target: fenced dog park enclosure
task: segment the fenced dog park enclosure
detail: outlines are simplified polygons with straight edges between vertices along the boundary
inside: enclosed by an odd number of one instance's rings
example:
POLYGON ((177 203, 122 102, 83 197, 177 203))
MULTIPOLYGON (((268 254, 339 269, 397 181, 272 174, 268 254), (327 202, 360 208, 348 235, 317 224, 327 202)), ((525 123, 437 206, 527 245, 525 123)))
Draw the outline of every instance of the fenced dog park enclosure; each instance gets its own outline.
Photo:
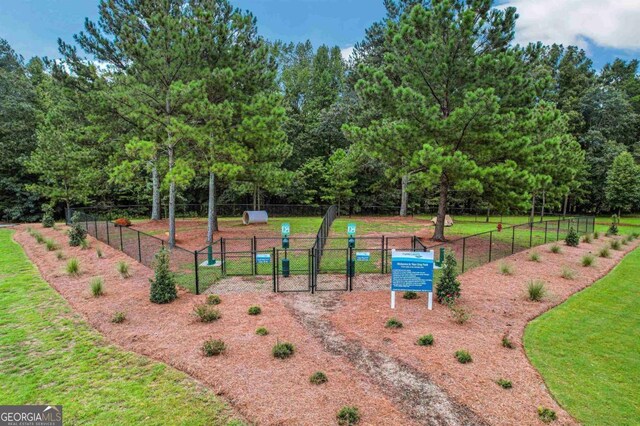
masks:
MULTIPOLYGON (((315 234, 301 233, 282 236, 273 230, 249 236, 251 225, 243 228, 243 236, 220 237, 212 243, 194 248, 187 248, 177 243, 170 251, 171 268, 180 286, 193 293, 244 291, 283 292, 308 292, 370 290, 389 289, 392 250, 411 251, 435 251, 436 262, 440 262, 448 249, 455 253, 461 272, 536 246, 564 239, 571 228, 582 234, 593 233, 595 224, 595 216, 582 216, 521 223, 454 238, 444 242, 436 242, 411 232, 394 232, 393 224, 388 226, 389 232, 337 236, 332 230, 334 223, 340 216, 336 205, 323 208, 322 219, 315 234)), ((117 225, 112 220, 124 212, 132 217, 148 213, 145 208, 129 206, 105 211, 94 209, 76 209, 68 212, 68 217, 74 214, 90 235, 149 267, 153 266, 155 254, 164 247, 169 249, 167 242, 159 236, 160 232, 146 232, 144 222, 130 227, 117 225)), ((306 230, 318 223, 320 208, 309 206, 267 206, 271 217, 295 215, 302 218, 306 230)), ((241 217, 243 205, 219 209, 220 216, 241 217)), ((203 242, 207 240, 200 229, 193 230, 185 225, 185 235, 196 231, 203 242)), ((405 218, 393 217, 387 223, 401 225, 405 218)), ((423 219, 425 227, 429 220, 423 219)))

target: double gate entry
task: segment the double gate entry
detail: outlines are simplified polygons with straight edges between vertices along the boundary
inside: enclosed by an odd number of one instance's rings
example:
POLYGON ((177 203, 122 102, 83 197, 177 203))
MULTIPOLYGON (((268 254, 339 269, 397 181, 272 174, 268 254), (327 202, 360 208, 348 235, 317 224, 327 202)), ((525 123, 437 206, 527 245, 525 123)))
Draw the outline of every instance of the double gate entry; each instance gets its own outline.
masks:
POLYGON ((353 276, 355 272, 355 255, 352 249, 313 249, 276 249, 275 253, 274 276, 275 284, 273 289, 277 292, 309 292, 313 293, 317 291, 347 291, 352 288, 353 276))

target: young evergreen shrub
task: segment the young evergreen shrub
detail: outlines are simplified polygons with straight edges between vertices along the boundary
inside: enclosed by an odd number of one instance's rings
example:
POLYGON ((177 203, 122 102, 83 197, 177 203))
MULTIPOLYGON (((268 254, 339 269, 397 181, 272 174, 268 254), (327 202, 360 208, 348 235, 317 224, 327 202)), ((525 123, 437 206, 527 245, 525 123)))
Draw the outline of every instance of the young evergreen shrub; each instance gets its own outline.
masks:
POLYGON ((131 276, 130 272, 129 265, 127 262, 123 261, 119 261, 117 265, 117 270, 121 277, 125 279, 130 277, 131 276))
POLYGON ((325 383, 328 381, 326 374, 320 371, 313 373, 310 377, 309 381, 313 384, 318 385, 325 383))
POLYGON ((267 328, 263 327, 258 327, 256 330, 256 334, 260 336, 265 336, 269 334, 269 332, 267 328))
POLYGON ((283 343, 278 342, 272 349, 272 355, 276 358, 285 359, 293 355, 295 350, 293 344, 286 342, 281 342, 283 343))
POLYGON ((528 298, 530 301, 534 301, 538 302, 542 300, 542 298, 546 295, 546 291, 544 282, 537 280, 532 280, 528 282, 527 286, 528 298))
POLYGON ((555 254, 559 254, 563 252, 562 251, 561 247, 557 244, 553 244, 550 248, 550 252, 555 254))
POLYGON ((385 325, 386 328, 397 329, 401 328, 403 327, 403 323, 399 320, 393 317, 389 319, 388 319, 385 325))
POLYGON ((575 279, 576 273, 574 270, 566 266, 563 266, 561 273, 561 277, 564 279, 568 280, 572 280, 575 279))
POLYGON ((68 275, 72 276, 76 276, 80 275, 79 262, 77 258, 72 258, 68 260, 66 267, 66 271, 68 275))
POLYGON ((169 257, 169 253, 164 247, 155 255, 154 268, 154 279, 150 280, 150 301, 154 303, 163 304, 171 302, 177 298, 177 292, 174 274, 170 271, 169 266, 170 261, 169 257))
POLYGON ((72 218, 72 222, 71 227, 68 232, 69 242, 70 246, 76 247, 81 246, 83 242, 86 238, 87 232, 82 226, 80 212, 75 212, 72 218))
POLYGON ((45 203, 42 207, 43 214, 42 217, 42 226, 46 228, 53 228, 55 224, 53 207, 45 203))
POLYGON ((619 230, 618 228, 619 220, 618 216, 614 214, 612 217, 612 222, 606 233, 607 236, 614 236, 618 235, 619 230))
POLYGON ((511 389, 512 387, 512 382, 509 380, 503 379, 499 379, 496 383, 504 389, 511 389))
POLYGON ((214 309, 211 305, 205 304, 201 304, 194 307, 194 314, 198 317, 201 322, 208 323, 215 321, 221 318, 220 312, 216 309, 214 309))
POLYGON ((577 247, 579 244, 579 235, 573 227, 571 227, 565 239, 565 242, 567 246, 573 247, 577 247))
POLYGON ((538 410, 538 415, 540 420, 545 423, 549 423, 553 421, 557 420, 557 416, 554 410, 548 409, 550 408, 539 407, 538 410))
POLYGON ((418 298, 418 294, 416 292, 410 291, 406 291, 408 292, 404 292, 403 297, 404 299, 409 300, 413 300, 418 298))
POLYGON ((502 338, 502 346, 508 349, 515 349, 516 346, 515 345, 512 341, 507 333, 505 333, 502 338))
POLYGON ((248 310, 248 314, 253 316, 261 314, 261 308, 258 306, 250 306, 248 310))
POLYGON ((417 345, 422 346, 429 346, 433 345, 434 341, 433 335, 429 334, 428 335, 424 335, 419 337, 417 340, 417 345))
POLYGON ((219 295, 213 294, 207 296, 206 303, 210 305, 217 305, 221 303, 221 299, 219 295))
POLYGON ((460 363, 464 364, 472 362, 472 358, 469 352, 465 350, 459 350, 455 352, 455 357, 460 363))
POLYGON ((119 324, 125 321, 126 319, 126 315, 125 313, 120 311, 116 311, 112 317, 111 322, 117 324, 119 324))
POLYGON ((604 258, 610 258, 611 256, 609 248, 605 247, 604 247, 600 249, 598 253, 598 256, 604 258))
POLYGON ((610 247, 614 250, 621 250, 621 244, 619 240, 615 239, 610 242, 610 247))
POLYGON ((583 256, 581 260, 581 263, 583 267, 590 267, 594 265, 595 263, 595 259, 593 255, 589 254, 584 256, 583 256))
POLYGON ((349 426, 356 425, 360 420, 360 416, 358 407, 348 406, 344 406, 339 411, 336 416, 337 421, 339 426, 349 426))
POLYGON ((202 350, 203 354, 207 357, 216 356, 222 354, 226 350, 226 346, 223 340, 216 339, 207 340, 203 343, 202 350))
POLYGON ((103 289, 104 284, 103 279, 100 277, 94 277, 90 282, 90 286, 91 294, 95 297, 99 297, 103 295, 104 293, 104 287, 103 289))
POLYGON ((457 263, 454 252, 448 251, 445 256, 444 264, 442 269, 440 279, 437 285, 436 292, 436 296, 439 303, 444 304, 450 304, 460 297, 460 283, 457 278, 458 274, 457 269, 457 263))

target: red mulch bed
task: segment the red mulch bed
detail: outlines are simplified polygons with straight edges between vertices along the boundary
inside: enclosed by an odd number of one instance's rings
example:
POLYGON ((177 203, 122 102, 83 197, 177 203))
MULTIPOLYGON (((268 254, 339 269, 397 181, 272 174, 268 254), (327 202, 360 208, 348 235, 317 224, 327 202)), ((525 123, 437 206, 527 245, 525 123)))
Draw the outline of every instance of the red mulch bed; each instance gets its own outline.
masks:
POLYGON ((540 424, 537 415, 537 407, 542 406, 556 410, 559 424, 576 424, 575 420, 557 404, 549 393, 541 377, 529 362, 522 345, 523 331, 528 322, 603 276, 615 266, 625 253, 638 246, 638 241, 623 247, 624 251, 612 251, 612 259, 597 258, 595 267, 585 268, 580 263, 582 256, 590 252, 595 253, 608 242, 609 238, 602 238, 591 244, 581 243, 579 248, 563 247, 563 254, 551 254, 546 246, 535 249, 542 255, 541 263, 527 261, 529 251, 520 253, 505 260, 515 266, 514 276, 505 276, 499 273, 496 262, 471 270, 461 276, 462 292, 461 305, 471 312, 472 318, 465 324, 459 325, 452 320, 448 308, 434 302, 434 311, 427 311, 425 294, 416 300, 398 299, 396 309, 390 310, 390 292, 359 292, 345 295, 342 309, 328 318, 342 334, 373 350, 383 351, 430 375, 433 380, 459 402, 464 404, 492 424, 508 425, 521 424, 540 424), (550 293, 541 303, 526 300, 526 286, 529 279, 542 279, 550 293), (457 362, 453 354, 460 349, 468 350, 474 359, 472 363, 464 365, 457 362), (417 337, 426 334, 433 334, 436 343, 431 347, 422 347, 415 344, 417 337), (395 315, 405 326, 396 332, 384 327, 386 319, 395 315), (575 280, 565 280, 559 276, 564 264, 578 272, 575 280), (518 348, 510 349, 502 347, 501 340, 506 332, 518 348), (507 390, 500 388, 495 382, 501 378, 511 380, 514 388, 507 390))
POLYGON ((346 359, 325 352, 320 342, 305 331, 284 306, 285 296, 268 293, 225 294, 219 308, 223 317, 214 323, 206 324, 198 322, 192 314, 193 306, 206 298, 181 292, 177 301, 167 305, 156 305, 149 302, 149 280, 153 272, 117 251, 91 238, 91 249, 70 248, 63 232, 32 225, 48 238, 52 238, 62 247, 67 259, 76 256, 80 261, 82 276, 75 278, 67 276, 63 269, 67 260, 57 260, 54 252, 48 252, 20 227, 14 239, 22 245, 45 279, 93 326, 113 342, 125 348, 167 363, 187 373, 201 381, 227 400, 249 421, 268 425, 305 425, 334 424, 337 411, 344 405, 360 406, 362 424, 383 425, 398 425, 413 424, 365 377, 354 369, 346 359), (202 343, 207 338, 222 338, 228 346, 226 353, 220 357, 205 358, 200 351, 202 343), (292 358, 285 360, 274 359, 270 350, 278 340, 292 342, 297 350, 292 358), (105 281, 105 296, 94 299, 89 292, 89 279, 101 275, 105 281), (116 271, 116 264, 120 259, 132 264, 132 278, 122 279, 116 271), (325 371, 330 381, 320 386, 309 384, 309 376, 316 371, 325 371), (110 320, 115 311, 125 311, 127 318, 123 324, 112 324, 110 320), (249 317, 246 309, 253 304, 262 306, 262 315, 249 317), (255 329, 260 326, 268 327, 269 336, 256 336, 255 329), (97 259, 95 247, 100 247, 105 258, 97 259))

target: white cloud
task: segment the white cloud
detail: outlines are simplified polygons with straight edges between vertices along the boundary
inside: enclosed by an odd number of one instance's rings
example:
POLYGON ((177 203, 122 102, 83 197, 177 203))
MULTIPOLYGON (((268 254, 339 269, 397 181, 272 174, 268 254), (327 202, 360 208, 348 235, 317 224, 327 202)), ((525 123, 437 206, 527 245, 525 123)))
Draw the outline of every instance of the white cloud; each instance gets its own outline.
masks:
POLYGON ((567 45, 576 45, 587 49, 589 40, 601 47, 636 50, 640 48, 640 0, 510 0, 501 7, 515 6, 519 15, 516 31, 516 41, 521 44, 525 44, 529 42, 541 41, 547 44, 556 43, 567 45))
POLYGON ((342 48, 341 51, 342 56, 345 61, 348 61, 350 57, 354 50, 354 47, 352 46, 347 46, 349 47, 342 48))

